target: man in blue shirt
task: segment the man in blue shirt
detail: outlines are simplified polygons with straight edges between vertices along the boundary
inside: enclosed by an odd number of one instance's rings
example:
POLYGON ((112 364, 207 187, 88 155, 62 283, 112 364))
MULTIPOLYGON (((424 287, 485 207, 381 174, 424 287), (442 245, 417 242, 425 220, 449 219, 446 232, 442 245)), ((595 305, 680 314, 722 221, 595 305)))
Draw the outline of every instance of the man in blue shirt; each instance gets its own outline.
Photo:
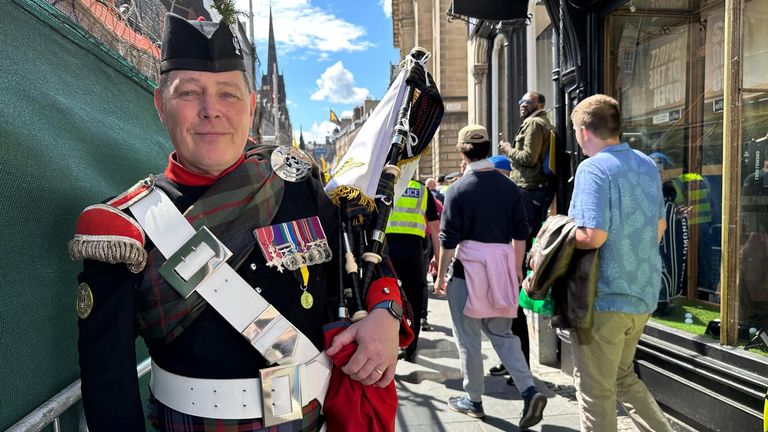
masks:
POLYGON ((661 263, 658 246, 666 225, 660 177, 654 163, 649 157, 620 141, 620 117, 618 101, 605 95, 594 95, 580 102, 573 110, 571 118, 576 140, 589 159, 582 162, 577 170, 569 215, 577 222, 576 247, 580 249, 600 249, 599 276, 590 343, 582 344, 577 334, 572 333, 573 343, 574 377, 581 414, 581 431, 615 432, 617 428, 616 400, 620 401, 640 430, 663 432, 673 430, 653 397, 634 371, 633 360, 639 339, 652 311, 656 308, 661 279, 661 263))

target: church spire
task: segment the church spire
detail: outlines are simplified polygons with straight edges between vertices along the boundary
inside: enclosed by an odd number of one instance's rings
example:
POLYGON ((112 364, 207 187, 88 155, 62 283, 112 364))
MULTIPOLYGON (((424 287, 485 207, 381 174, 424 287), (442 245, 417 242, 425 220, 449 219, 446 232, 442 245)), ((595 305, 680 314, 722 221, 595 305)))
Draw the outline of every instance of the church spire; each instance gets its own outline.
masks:
MULTIPOLYGON (((267 68, 267 76, 273 77, 274 72, 277 72, 277 58, 273 26, 272 11, 270 4, 269 24, 268 45, 267 68)), ((274 85, 278 83, 273 83, 274 85)))

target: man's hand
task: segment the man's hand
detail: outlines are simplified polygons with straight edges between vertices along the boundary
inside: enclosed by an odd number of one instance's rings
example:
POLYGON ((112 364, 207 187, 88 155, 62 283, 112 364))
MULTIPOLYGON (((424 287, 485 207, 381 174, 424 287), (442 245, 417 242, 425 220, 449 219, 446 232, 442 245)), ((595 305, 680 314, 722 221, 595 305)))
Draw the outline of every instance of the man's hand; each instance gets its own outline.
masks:
POLYGON ((353 324, 348 328, 334 337, 331 345, 325 352, 330 356, 336 354, 343 346, 355 341, 358 345, 357 349, 347 364, 340 369, 352 378, 366 385, 374 384, 380 387, 386 387, 394 378, 398 352, 400 322, 385 309, 375 309, 365 318, 353 324))
POLYGON ((511 143, 505 140, 500 140, 499 143, 499 147, 504 153, 508 153, 511 149, 511 143))

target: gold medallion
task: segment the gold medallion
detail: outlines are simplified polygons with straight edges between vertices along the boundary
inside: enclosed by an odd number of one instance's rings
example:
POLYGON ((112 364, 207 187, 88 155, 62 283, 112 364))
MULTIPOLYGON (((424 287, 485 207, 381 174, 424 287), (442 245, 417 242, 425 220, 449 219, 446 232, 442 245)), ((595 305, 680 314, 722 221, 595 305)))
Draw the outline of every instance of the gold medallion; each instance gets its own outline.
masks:
POLYGON ((313 305, 313 297, 309 292, 305 291, 304 291, 301 296, 301 297, 300 301, 302 306, 306 309, 310 309, 313 305))
POLYGON ((88 317, 91 312, 93 308, 93 295, 89 285, 85 283, 81 283, 78 288, 76 303, 76 307, 77 313, 80 319, 84 319, 88 317))

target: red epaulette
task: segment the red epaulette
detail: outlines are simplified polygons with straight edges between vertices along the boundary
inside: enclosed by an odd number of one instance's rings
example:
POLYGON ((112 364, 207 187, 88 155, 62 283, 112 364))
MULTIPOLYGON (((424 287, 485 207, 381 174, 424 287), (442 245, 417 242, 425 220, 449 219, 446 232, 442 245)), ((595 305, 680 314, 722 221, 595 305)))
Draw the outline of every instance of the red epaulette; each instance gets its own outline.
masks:
POLYGON ((78 218, 73 239, 69 242, 68 249, 70 257, 74 260, 89 259, 113 264, 120 263, 126 263, 130 271, 137 273, 144 269, 146 262, 145 235, 138 223, 126 214, 124 210, 148 194, 155 186, 154 175, 139 182, 123 193, 104 204, 97 204, 86 207, 78 218))

